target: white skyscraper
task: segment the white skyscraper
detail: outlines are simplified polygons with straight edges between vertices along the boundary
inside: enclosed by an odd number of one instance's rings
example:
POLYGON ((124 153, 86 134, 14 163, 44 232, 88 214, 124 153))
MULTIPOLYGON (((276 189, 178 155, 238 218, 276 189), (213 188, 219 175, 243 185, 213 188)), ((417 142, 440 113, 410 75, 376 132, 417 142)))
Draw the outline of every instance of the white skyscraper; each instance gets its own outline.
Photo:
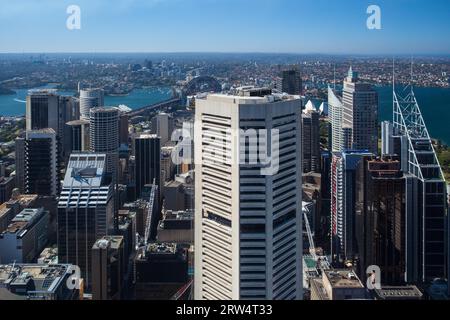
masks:
POLYGON ((101 107, 97 108, 90 109, 90 151, 98 153, 107 153, 107 160, 106 169, 107 173, 111 174, 115 182, 117 178, 119 157, 118 153, 119 145, 119 110, 115 108, 110 108, 101 107))
POLYGON ((332 152, 339 152, 343 151, 343 133, 342 126, 343 112, 343 108, 342 99, 336 95, 335 91, 328 86, 328 94, 329 116, 332 128, 332 152))
POLYGON ((301 100, 297 97, 271 94, 270 90, 262 89, 241 88, 235 96, 215 94, 197 100, 195 122, 195 177, 196 181, 195 204, 196 211, 195 226, 195 298, 200 300, 263 299, 273 300, 292 299, 302 299, 302 202, 301 181, 302 177, 301 152, 301 100), (251 160, 257 148, 259 153, 257 163, 251 160), (271 156, 270 171, 267 157, 263 156, 268 150, 271 156), (242 155, 246 155, 246 161, 240 161, 242 155), (260 144, 254 149, 256 140, 260 144))
POLYGON ((352 142, 351 148, 354 150, 367 150, 374 154, 378 154, 378 93, 374 90, 370 84, 360 82, 357 73, 350 68, 347 78, 344 81, 343 96, 342 100, 343 104, 343 116, 342 121, 344 127, 351 128, 352 142))
POLYGON ((98 107, 103 107, 104 105, 104 91, 101 89, 87 89, 83 90, 80 90, 80 117, 83 119, 89 119, 90 113, 90 109, 98 107))

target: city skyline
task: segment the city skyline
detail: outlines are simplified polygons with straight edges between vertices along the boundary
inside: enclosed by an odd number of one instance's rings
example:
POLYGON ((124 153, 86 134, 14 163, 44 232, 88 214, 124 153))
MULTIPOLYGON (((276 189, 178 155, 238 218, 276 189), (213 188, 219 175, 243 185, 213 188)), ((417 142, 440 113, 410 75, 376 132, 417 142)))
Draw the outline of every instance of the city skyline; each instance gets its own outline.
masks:
POLYGON ((176 307, 157 305, 160 310, 180 316, 269 316, 278 312, 277 301, 355 301, 450 300, 450 66, 450 42, 445 40, 450 31, 450 0, 342 0, 24 0, 13 2, 0 0, 0 197, 0 300, 168 301, 176 307))
POLYGON ((272 53, 385 54, 449 54, 450 44, 442 40, 450 30, 448 23, 448 2, 444 0, 426 2, 421 0, 409 1, 391 1, 381 0, 376 3, 356 0, 340 2, 302 0, 298 1, 286 0, 246 1, 228 0, 154 0, 150 1, 130 0, 117 1, 113 6, 105 0, 90 1, 80 0, 75 3, 68 1, 42 1, 26 0, 19 3, 11 3, 1 0, 0 36, 3 40, 1 53, 68 52, 101 52, 105 53, 118 52, 224 52, 245 53, 251 52, 272 53), (81 30, 69 30, 66 26, 66 21, 70 15, 66 11, 70 5, 78 5, 81 10, 81 30), (381 30, 368 30, 366 23, 370 15, 366 11, 371 4, 380 6, 381 30))

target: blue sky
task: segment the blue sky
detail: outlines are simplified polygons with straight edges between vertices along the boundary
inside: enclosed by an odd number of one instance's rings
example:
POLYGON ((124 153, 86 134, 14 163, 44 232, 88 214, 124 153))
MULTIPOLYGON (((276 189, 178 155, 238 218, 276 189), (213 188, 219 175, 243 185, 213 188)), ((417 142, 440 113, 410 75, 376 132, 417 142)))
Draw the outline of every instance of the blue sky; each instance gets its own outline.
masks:
POLYGON ((26 0, 0 0, 0 52, 267 52, 344 54, 349 53, 372 54, 450 54, 450 0, 242 0, 26 0), (381 7, 382 30, 370 30, 366 29, 367 7, 373 3, 381 7), (71 3, 81 7, 81 30, 70 31, 66 28, 67 8, 71 3))

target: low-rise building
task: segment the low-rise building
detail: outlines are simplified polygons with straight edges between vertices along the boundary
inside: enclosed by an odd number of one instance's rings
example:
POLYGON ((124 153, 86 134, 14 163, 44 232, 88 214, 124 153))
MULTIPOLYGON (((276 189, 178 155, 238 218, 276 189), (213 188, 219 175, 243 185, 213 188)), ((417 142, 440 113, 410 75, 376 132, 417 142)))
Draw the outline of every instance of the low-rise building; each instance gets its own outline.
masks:
POLYGON ((184 286, 189 282, 188 267, 188 253, 186 249, 179 245, 171 243, 155 243, 149 245, 138 252, 135 262, 136 281, 135 290, 135 298, 139 300, 166 300, 170 299, 184 286))
POLYGON ((13 193, 12 198, 8 201, 0 205, 0 233, 6 230, 9 225, 14 217, 24 209, 34 206, 36 204, 38 197, 37 195, 22 195, 13 193))
POLYGON ((366 289, 354 271, 350 270, 328 270, 322 272, 322 279, 311 279, 311 300, 357 300, 366 299, 366 289))
POLYGON ((374 289, 374 298, 377 300, 396 300, 394 301, 403 300, 422 300, 423 296, 422 292, 415 286, 384 286, 380 289, 374 289))
POLYGON ((194 242, 194 210, 176 211, 167 210, 163 214, 163 218, 158 225, 157 238, 158 242, 169 242, 190 244, 194 242))
POLYGON ((0 234, 0 263, 4 264, 15 263, 29 263, 34 262, 47 243, 48 239, 48 231, 49 213, 42 208, 37 209, 25 209, 12 220, 11 223, 5 231, 0 234))
POLYGON ((72 279, 72 275, 75 268, 71 265, 58 265, 18 264, 0 265, 0 300, 79 300, 82 295, 83 289, 83 283, 80 278, 79 285, 70 285, 72 279))
POLYGON ((48 247, 43 250, 39 256, 38 260, 37 258, 37 263, 39 264, 52 265, 58 264, 58 251, 57 247, 48 247))
POLYGON ((122 297, 122 289, 125 270, 127 266, 127 262, 124 255, 124 238, 121 236, 106 236, 96 241, 92 248, 92 300, 120 300, 122 297))

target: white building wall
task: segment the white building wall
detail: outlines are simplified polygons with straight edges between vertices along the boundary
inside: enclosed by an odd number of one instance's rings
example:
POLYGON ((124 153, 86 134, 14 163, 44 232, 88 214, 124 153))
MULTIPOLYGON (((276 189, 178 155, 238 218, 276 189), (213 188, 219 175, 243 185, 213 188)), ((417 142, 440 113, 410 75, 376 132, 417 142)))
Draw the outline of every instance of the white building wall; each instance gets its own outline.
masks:
POLYGON ((195 299, 302 299, 302 292, 301 173, 301 100, 288 100, 270 103, 263 98, 246 98, 217 95, 211 95, 206 100, 197 99, 196 106, 195 143, 196 183, 195 256, 195 299), (267 176, 261 175, 261 166, 239 164, 240 144, 238 135, 224 134, 228 128, 235 132, 244 127, 253 128, 277 129, 280 133, 279 149, 280 153, 278 174, 267 176), (221 159, 226 158, 223 164, 210 165, 207 160, 221 159))

